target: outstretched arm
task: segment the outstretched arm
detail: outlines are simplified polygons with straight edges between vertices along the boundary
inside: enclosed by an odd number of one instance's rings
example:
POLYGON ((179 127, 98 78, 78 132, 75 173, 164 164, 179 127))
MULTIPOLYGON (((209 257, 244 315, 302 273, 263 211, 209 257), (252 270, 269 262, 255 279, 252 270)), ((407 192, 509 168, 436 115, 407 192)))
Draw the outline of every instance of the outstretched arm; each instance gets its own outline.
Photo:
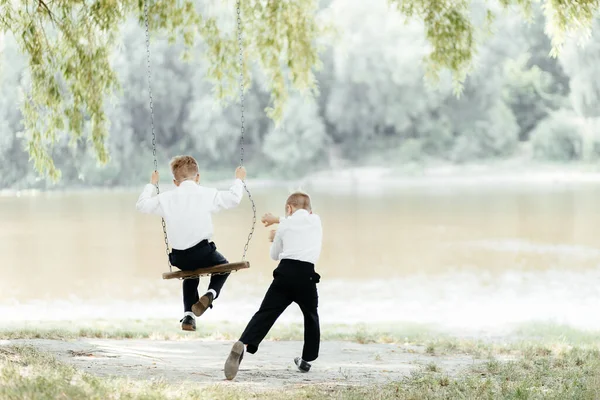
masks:
POLYGON ((239 205, 243 196, 243 181, 246 176, 246 171, 244 167, 238 167, 235 172, 236 179, 228 191, 216 191, 213 203, 212 211, 216 212, 222 209, 228 209, 233 208, 239 205))
POLYGON ((266 227, 270 226, 274 224, 279 224, 280 222, 280 217, 275 216, 271 213, 265 213, 261 219, 261 221, 264 225, 266 227))
POLYGON ((158 198, 155 194, 156 185, 158 184, 159 177, 158 172, 154 171, 151 177, 151 183, 147 184, 144 188, 137 201, 136 205, 136 209, 140 212, 150 214, 156 214, 164 217, 163 211, 158 198))
POLYGON ((217 212, 223 209, 230 209, 235 207, 239 205, 243 196, 243 184, 240 179, 236 179, 233 185, 228 190, 224 191, 216 191, 215 196, 213 200, 213 212, 217 212))
POLYGON ((148 214, 155 214, 164 217, 162 208, 159 201, 158 197, 155 192, 155 186, 151 184, 147 184, 144 188, 137 201, 136 205, 136 209, 140 212, 148 214))

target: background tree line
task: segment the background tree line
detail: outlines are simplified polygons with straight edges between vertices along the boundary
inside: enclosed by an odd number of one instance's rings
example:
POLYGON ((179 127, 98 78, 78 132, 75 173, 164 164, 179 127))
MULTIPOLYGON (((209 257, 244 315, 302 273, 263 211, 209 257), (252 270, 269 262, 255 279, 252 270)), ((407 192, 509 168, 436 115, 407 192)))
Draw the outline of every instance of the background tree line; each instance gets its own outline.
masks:
MULTIPOLYGON (((550 161, 593 161, 600 157, 600 85, 595 73, 600 70, 600 41, 593 36, 584 48, 568 40, 558 59, 549 57, 551 44, 544 32, 544 16, 536 9, 529 25, 518 15, 500 14, 492 32, 480 48, 460 98, 455 97, 451 77, 443 75, 437 87, 426 84, 422 59, 428 48, 422 23, 406 23, 400 14, 390 12, 385 1, 344 0, 344 7, 333 3, 324 10, 335 23, 337 33, 323 40, 322 67, 317 74, 319 95, 312 99, 293 92, 281 123, 277 128, 264 112, 270 101, 269 85, 258 69, 253 70, 253 84, 245 99, 245 159, 252 176, 293 178, 336 165, 396 165, 435 162, 462 163, 512 157, 550 161)), ((240 113, 238 104, 227 106, 219 104, 206 77, 210 66, 201 58, 203 42, 192 48, 190 63, 181 60, 183 46, 171 45, 166 38, 152 41, 152 77, 159 162, 164 176, 168 176, 167 162, 171 155, 193 153, 210 179, 228 177, 239 159, 240 113)), ((110 135, 107 142, 111 160, 105 167, 99 167, 83 139, 74 139, 66 132, 62 132, 52 154, 63 174, 60 186, 111 186, 141 184, 153 168, 146 70, 145 34, 136 21, 130 21, 121 28, 121 44, 110 60, 121 81, 121 90, 106 100, 110 135)), ((19 105, 29 81, 25 60, 10 35, 4 37, 0 83, 0 187, 44 187, 49 184, 37 175, 29 164, 19 105)))

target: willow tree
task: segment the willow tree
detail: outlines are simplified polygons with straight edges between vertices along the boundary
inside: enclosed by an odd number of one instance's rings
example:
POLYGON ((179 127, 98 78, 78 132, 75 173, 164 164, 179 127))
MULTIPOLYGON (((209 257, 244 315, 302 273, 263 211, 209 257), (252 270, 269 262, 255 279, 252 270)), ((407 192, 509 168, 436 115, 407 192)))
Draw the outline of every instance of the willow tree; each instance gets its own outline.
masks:
MULTIPOLYGON (((144 1, 148 1, 149 30, 154 34, 167 35, 171 41, 182 40, 189 48, 201 39, 209 68, 207 76, 214 84, 217 99, 228 101, 236 99, 239 73, 236 5, 230 1, 221 2, 182 0, 0 0, 0 35, 12 34, 28 60, 29 83, 21 106, 24 117, 24 133, 28 140, 28 151, 37 171, 56 180, 60 174, 53 162, 51 150, 58 133, 65 131, 75 140, 88 139, 99 162, 106 163, 109 157, 105 145, 108 129, 104 105, 106 97, 118 88, 118 81, 110 62, 110 56, 119 36, 119 29, 128 18, 136 18, 144 25, 144 1)), ((319 38, 335 25, 335 20, 319 19, 319 2, 315 0, 243 0, 239 4, 243 23, 244 73, 250 83, 249 65, 257 64, 269 84, 272 105, 265 111, 277 121, 283 113, 290 89, 316 94, 317 88, 314 73, 319 66, 319 38)), ((390 8, 402 13, 408 18, 422 21, 427 39, 431 46, 426 58, 428 78, 434 81, 444 69, 450 71, 458 89, 466 78, 480 39, 479 30, 490 26, 496 13, 504 8, 528 16, 535 0, 502 0, 485 2, 485 18, 476 18, 471 12, 474 0, 388 0, 390 8)), ((557 54, 569 32, 580 31, 589 32, 599 4, 599 0, 544 0, 543 5, 547 21, 547 33, 552 39, 553 55, 557 54)))

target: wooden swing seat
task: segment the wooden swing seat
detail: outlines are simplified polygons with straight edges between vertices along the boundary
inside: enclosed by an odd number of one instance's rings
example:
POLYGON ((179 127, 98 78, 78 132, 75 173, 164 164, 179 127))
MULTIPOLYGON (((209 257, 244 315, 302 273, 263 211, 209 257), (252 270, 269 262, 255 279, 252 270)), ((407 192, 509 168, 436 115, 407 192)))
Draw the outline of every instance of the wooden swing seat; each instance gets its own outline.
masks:
POLYGON ((244 261, 242 262, 238 262, 223 264, 207 268, 200 268, 196 270, 190 271, 181 271, 181 270, 163 273, 162 275, 163 279, 182 279, 195 277, 206 276, 214 274, 219 274, 231 272, 236 271, 242 269, 247 269, 251 267, 248 261, 244 261))

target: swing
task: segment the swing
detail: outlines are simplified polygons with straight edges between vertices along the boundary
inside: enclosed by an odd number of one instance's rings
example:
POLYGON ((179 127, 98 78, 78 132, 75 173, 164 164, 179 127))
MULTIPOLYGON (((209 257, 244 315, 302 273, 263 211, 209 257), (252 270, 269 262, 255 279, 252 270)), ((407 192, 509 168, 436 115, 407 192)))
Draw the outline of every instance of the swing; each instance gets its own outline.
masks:
MULTIPOLYGON (((166 229, 166 224, 164 219, 162 219, 162 225, 166 250, 169 271, 162 274, 162 279, 181 279, 196 278, 202 276, 225 274, 250 267, 249 262, 245 260, 249 244, 255 230, 256 218, 256 209, 254 201, 248 188, 245 181, 242 181, 245 190, 251 202, 253 214, 252 226, 244 247, 242 261, 218 265, 207 268, 202 268, 192 271, 173 271, 171 263, 169 259, 169 244, 166 229)), ((240 82, 241 127, 240 148, 240 166, 243 166, 244 160, 244 150, 243 143, 245 130, 244 123, 244 91, 242 29, 241 21, 240 0, 237 0, 237 29, 239 50, 240 82)), ((150 42, 149 27, 148 4, 149 0, 144 0, 144 17, 146 38, 147 64, 148 85, 152 135, 152 143, 155 171, 158 169, 156 153, 156 137, 154 124, 153 105, 153 100, 151 88, 150 42)), ((161 193, 158 184, 156 186, 157 194, 161 193)))

